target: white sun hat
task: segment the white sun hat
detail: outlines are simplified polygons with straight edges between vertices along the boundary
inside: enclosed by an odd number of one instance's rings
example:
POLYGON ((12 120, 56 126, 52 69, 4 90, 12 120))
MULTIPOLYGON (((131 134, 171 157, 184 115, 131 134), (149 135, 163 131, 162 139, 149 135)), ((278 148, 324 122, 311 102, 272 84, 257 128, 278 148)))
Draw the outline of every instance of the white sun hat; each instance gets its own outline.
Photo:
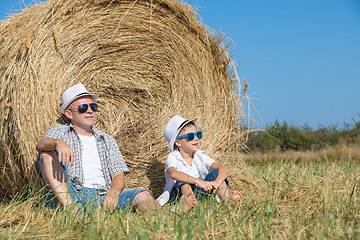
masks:
POLYGON ((176 115, 169 121, 169 122, 166 126, 164 132, 164 136, 166 140, 169 144, 168 145, 168 149, 171 151, 175 150, 174 149, 174 143, 177 136, 183 127, 190 122, 194 123, 196 126, 197 118, 195 118, 192 120, 188 120, 180 116, 176 115))
POLYGON ((83 84, 77 84, 67 89, 62 95, 62 104, 60 107, 60 111, 63 115, 68 106, 75 100, 80 97, 90 95, 95 102, 96 100, 99 96, 95 94, 91 94, 88 92, 83 84))

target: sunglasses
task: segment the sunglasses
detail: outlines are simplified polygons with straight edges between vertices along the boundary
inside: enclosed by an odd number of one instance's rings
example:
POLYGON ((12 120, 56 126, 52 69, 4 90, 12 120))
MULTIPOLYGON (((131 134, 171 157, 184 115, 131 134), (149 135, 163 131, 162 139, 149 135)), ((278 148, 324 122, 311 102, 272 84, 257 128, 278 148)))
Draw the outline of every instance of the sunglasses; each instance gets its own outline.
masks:
POLYGON ((77 110, 80 114, 85 113, 88 109, 90 105, 90 109, 91 107, 92 111, 96 112, 98 109, 98 105, 96 103, 93 103, 89 104, 82 104, 78 106, 77 110))
POLYGON ((186 137, 187 141, 193 141, 195 139, 195 135, 199 140, 202 139, 203 134, 202 131, 199 131, 195 132, 191 132, 184 135, 179 136, 175 139, 178 140, 182 138, 186 137))

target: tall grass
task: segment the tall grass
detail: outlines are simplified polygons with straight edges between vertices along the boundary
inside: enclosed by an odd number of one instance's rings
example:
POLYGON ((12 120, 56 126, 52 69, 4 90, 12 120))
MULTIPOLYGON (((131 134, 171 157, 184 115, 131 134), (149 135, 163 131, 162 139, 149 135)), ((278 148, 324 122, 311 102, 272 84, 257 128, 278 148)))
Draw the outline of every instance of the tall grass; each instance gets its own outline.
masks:
POLYGON ((293 163, 302 162, 316 162, 320 163, 345 162, 353 162, 360 163, 360 144, 347 144, 343 143, 338 145, 329 147, 314 151, 297 151, 289 150, 284 152, 280 151, 275 152, 259 153, 249 154, 245 155, 245 159, 252 165, 259 165, 266 164, 270 162, 277 162, 275 163, 284 162, 295 162, 293 163))
POLYGON ((229 239, 353 239, 360 238, 359 224, 360 220, 360 209, 359 205, 360 189, 359 183, 360 161, 353 158, 360 149, 351 148, 353 152, 350 158, 349 148, 342 147, 337 149, 329 149, 325 152, 316 152, 302 153, 301 157, 295 157, 297 153, 286 153, 270 156, 246 156, 248 166, 251 170, 254 183, 246 186, 244 194, 245 198, 239 203, 231 203, 227 206, 209 201, 201 203, 185 214, 177 214, 170 212, 168 206, 160 211, 141 212, 121 211, 110 213, 99 211, 91 215, 78 215, 74 216, 65 210, 59 209, 52 210, 39 205, 39 193, 25 194, 11 201, 3 200, 0 204, 0 237, 6 239, 24 239, 29 238, 46 239, 61 238, 78 239, 229 239), (342 148, 348 155, 337 154, 342 148))

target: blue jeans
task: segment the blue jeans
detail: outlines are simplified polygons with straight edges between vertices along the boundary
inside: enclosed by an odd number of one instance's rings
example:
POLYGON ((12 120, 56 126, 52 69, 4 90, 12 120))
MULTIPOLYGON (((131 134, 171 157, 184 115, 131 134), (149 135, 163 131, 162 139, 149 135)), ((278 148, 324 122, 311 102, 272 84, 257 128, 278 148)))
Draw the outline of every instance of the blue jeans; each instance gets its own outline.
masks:
MULTIPOLYGON (((77 204, 79 210, 96 210, 97 207, 101 205, 106 195, 98 195, 98 189, 84 187, 78 191, 69 179, 69 176, 65 165, 61 164, 61 165, 65 172, 68 184, 68 189, 71 195, 72 200, 77 204)), ((126 189, 119 194, 119 198, 117 208, 118 209, 120 208, 124 210, 131 205, 134 199, 137 194, 143 191, 149 191, 145 189, 126 189)), ((48 188, 43 180, 44 187, 44 192, 41 199, 44 204, 49 207, 54 208, 58 206, 59 202, 51 190, 48 188)), ((40 154, 39 163, 40 171, 41 173, 42 167, 41 160, 41 156, 40 154)))
MULTIPOLYGON (((176 201, 182 196, 181 189, 180 189, 182 185, 187 184, 189 183, 185 182, 178 182, 180 181, 176 182, 170 194, 170 198, 169 202, 174 202, 176 201)), ((204 189, 193 184, 190 184, 191 187, 194 192, 197 199, 198 200, 202 200, 213 195, 213 191, 210 192, 210 193, 204 190, 204 189)), ((215 181, 218 175, 218 169, 213 169, 215 170, 210 171, 205 178, 204 181, 215 181)), ((225 179, 225 181, 227 185, 229 184, 227 179, 225 179)))

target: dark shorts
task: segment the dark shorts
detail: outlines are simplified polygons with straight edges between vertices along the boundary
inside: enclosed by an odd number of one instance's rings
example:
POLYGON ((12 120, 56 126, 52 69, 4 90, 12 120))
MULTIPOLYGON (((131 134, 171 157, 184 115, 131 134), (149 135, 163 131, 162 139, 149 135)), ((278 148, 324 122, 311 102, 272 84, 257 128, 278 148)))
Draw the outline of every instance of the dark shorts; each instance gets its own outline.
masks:
MULTIPOLYGON (((190 184, 191 187, 194 192, 197 199, 197 200, 201 200, 212 197, 214 195, 213 192, 208 192, 201 188, 193 184, 190 184)), ((182 195, 181 191, 180 189, 182 185, 187 184, 187 182, 176 182, 170 194, 170 198, 169 202, 176 202, 182 195)), ((210 171, 205 178, 204 181, 215 181, 218 175, 218 169, 213 169, 215 170, 210 171)), ((227 179, 225 179, 226 184, 228 185, 229 183, 227 179)))
MULTIPOLYGON (((69 176, 65 165, 61 164, 63 168, 67 178, 68 185, 68 189, 71 195, 72 200, 77 204, 79 210, 89 209, 92 210, 96 210, 97 207, 101 205, 106 195, 98 195, 98 189, 84 187, 78 191, 69 179, 69 176)), ((126 189, 119 194, 119 198, 117 208, 125 209, 130 206, 134 199, 137 194, 143 191, 149 191, 145 189, 126 189)), ((53 208, 58 206, 59 202, 51 190, 48 188, 43 179, 44 188, 44 192, 42 196, 42 202, 47 206, 53 208)), ((40 173, 42 168, 41 159, 41 154, 40 156, 39 161, 40 173)))

